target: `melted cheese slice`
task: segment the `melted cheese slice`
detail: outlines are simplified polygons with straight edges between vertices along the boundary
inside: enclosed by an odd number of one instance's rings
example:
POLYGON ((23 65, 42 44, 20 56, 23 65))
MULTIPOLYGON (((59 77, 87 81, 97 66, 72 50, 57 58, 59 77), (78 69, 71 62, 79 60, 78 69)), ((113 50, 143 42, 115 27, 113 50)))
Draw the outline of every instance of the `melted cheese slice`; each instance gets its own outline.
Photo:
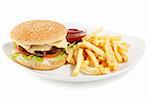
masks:
POLYGON ((50 50, 52 46, 48 45, 34 45, 33 47, 32 45, 30 49, 27 49, 25 50, 31 53, 34 53, 36 51, 46 51, 50 50))
POLYGON ((47 45, 56 46, 58 48, 66 48, 68 43, 66 40, 67 39, 62 39, 64 40, 58 41, 47 45))
POLYGON ((25 45, 17 44, 20 45, 25 49, 30 49, 31 45, 25 45))
MULTIPOLYGON (((68 43, 67 43, 66 39, 61 40, 50 44, 45 44, 45 45, 33 45, 31 46, 31 45, 21 45, 24 49, 26 49, 26 51, 30 52, 30 53, 34 53, 35 51, 47 51, 51 49, 52 46, 58 47, 57 48, 66 48, 68 43)), ((19 45, 20 45, 20 44, 19 45)))

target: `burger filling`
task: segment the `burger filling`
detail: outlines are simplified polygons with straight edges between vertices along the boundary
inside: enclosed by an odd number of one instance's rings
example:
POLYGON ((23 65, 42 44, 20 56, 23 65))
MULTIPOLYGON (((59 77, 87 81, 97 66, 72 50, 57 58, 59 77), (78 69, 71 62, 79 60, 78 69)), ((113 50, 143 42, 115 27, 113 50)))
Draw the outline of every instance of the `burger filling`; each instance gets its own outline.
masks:
POLYGON ((47 51, 34 51, 34 52, 26 50, 22 47, 19 45, 17 45, 16 50, 16 51, 20 53, 28 56, 29 55, 34 55, 40 57, 47 57, 47 59, 49 55, 50 59, 52 57, 54 57, 58 55, 62 52, 63 52, 63 48, 58 48, 54 46, 50 47, 52 48, 47 51))
POLYGON ((60 41, 52 43, 54 44, 38 45, 24 45, 16 44, 15 42, 15 52, 12 56, 13 59, 19 58, 20 59, 31 60, 35 60, 39 62, 43 62, 44 61, 45 63, 45 60, 50 61, 58 61, 65 58, 66 56, 64 48, 66 48, 67 44, 67 42, 64 42, 67 40, 62 40, 60 41))

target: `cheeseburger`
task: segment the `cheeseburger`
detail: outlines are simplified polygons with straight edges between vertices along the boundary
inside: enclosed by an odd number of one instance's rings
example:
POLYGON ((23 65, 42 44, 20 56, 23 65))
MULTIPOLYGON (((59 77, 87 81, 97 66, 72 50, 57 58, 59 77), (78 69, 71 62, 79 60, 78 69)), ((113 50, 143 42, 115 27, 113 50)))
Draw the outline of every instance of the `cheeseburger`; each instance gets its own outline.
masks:
POLYGON ((14 43, 14 50, 12 56, 13 59, 20 64, 21 64, 27 67, 38 70, 49 70, 57 68, 61 66, 66 63, 66 58, 65 49, 67 46, 66 36, 67 34, 67 30, 64 25, 61 24, 53 21, 45 20, 33 20, 25 22, 21 24, 20 24, 13 29, 12 29, 11 33, 11 37, 14 43))

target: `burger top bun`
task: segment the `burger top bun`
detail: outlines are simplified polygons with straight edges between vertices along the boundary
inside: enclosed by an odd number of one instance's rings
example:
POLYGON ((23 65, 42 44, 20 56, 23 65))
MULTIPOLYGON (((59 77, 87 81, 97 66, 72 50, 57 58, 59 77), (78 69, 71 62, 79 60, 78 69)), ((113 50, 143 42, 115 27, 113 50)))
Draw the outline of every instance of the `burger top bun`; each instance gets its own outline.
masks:
POLYGON ((11 38, 12 38, 14 42, 24 45, 38 45, 49 44, 66 38, 67 32, 67 30, 64 25, 53 21, 45 20, 32 20, 30 21, 29 21, 22 23, 18 25, 14 28, 12 29, 11 34, 11 38))

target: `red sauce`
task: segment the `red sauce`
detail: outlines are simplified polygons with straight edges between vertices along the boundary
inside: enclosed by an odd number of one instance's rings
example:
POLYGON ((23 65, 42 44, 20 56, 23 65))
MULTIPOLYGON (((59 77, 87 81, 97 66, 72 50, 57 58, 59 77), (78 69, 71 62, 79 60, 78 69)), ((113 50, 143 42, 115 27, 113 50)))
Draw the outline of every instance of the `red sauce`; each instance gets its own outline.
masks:
POLYGON ((83 38, 86 34, 86 31, 85 30, 81 30, 73 28, 74 29, 68 29, 67 37, 67 41, 71 43, 75 42, 79 42, 82 41, 82 36, 83 38))

